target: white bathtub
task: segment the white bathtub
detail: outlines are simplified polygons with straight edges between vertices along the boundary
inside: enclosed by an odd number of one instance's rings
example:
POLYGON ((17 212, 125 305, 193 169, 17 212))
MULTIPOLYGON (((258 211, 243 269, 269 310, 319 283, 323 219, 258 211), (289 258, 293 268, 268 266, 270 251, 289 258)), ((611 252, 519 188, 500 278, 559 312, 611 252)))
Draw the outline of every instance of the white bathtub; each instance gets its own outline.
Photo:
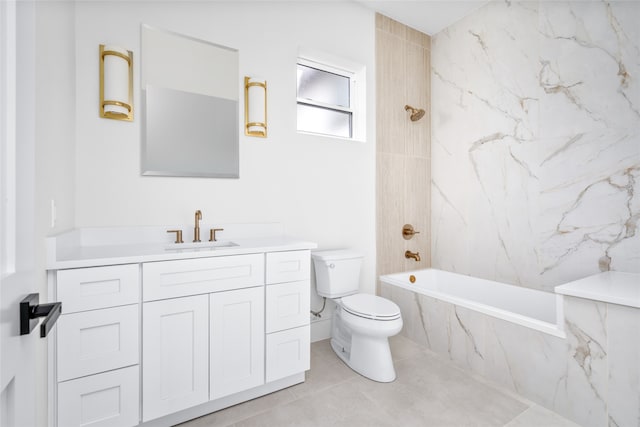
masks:
POLYGON ((478 312, 559 337, 565 339, 562 296, 551 293, 531 289, 434 269, 426 269, 380 276, 380 280, 384 283, 402 288, 478 312), (409 281, 411 276, 415 278, 414 282, 409 281))

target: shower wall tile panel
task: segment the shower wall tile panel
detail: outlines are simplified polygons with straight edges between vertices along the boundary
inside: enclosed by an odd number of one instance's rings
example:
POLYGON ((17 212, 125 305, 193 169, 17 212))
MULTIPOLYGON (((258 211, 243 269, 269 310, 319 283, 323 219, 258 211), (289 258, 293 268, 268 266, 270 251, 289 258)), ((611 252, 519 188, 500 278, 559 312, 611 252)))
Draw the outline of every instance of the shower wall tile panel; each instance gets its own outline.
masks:
POLYGON ((548 291, 563 283, 607 270, 640 272, 640 189, 640 45, 640 2, 601 2, 528 1, 522 2, 491 2, 431 38, 432 184, 432 265, 436 268, 548 291))
POLYGON ((388 272, 401 271, 404 267, 404 240, 399 236, 398 225, 404 222, 404 210, 405 196, 404 191, 406 183, 405 178, 405 156, 397 154, 377 153, 377 188, 378 194, 384 194, 384 200, 377 199, 377 223, 378 259, 377 266, 378 270, 388 272))
POLYGON ((378 274, 382 274, 430 267, 431 238, 430 195, 431 190, 430 145, 430 37, 391 19, 378 14, 376 18, 376 68, 377 106, 376 118, 377 146, 377 261, 378 274), (425 117, 415 122, 410 121, 408 112, 404 110, 405 105, 426 109, 425 117), (406 242, 402 237, 401 230, 404 223, 410 223, 421 233, 406 242), (406 250, 420 253, 421 261, 408 260, 403 256, 406 250))

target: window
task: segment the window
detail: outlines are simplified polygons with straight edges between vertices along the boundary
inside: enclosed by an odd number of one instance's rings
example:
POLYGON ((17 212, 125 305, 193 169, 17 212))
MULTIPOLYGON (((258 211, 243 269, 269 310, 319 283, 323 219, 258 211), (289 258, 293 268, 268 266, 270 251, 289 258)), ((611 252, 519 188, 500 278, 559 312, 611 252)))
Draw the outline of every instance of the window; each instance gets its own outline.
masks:
POLYGON ((323 135, 348 139, 363 140, 362 119, 364 109, 361 105, 363 100, 358 97, 358 88, 357 84, 361 85, 360 73, 349 70, 345 67, 300 57, 297 64, 297 128, 299 132, 323 135))

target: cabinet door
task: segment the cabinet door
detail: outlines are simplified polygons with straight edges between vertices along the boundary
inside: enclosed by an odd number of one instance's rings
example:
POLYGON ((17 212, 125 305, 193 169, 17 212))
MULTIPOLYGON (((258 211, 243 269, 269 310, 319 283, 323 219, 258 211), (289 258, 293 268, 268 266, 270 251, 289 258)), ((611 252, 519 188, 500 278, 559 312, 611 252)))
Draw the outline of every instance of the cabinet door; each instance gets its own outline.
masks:
POLYGON ((256 287, 239 290, 210 294, 210 322, 211 332, 210 351, 211 355, 210 368, 211 377, 210 381, 211 387, 210 399, 212 400, 264 384, 264 287, 256 287))
POLYGON ((203 403, 208 400, 209 358, 208 344, 209 336, 209 300, 208 295, 195 296, 171 299, 143 304, 143 422, 203 403))

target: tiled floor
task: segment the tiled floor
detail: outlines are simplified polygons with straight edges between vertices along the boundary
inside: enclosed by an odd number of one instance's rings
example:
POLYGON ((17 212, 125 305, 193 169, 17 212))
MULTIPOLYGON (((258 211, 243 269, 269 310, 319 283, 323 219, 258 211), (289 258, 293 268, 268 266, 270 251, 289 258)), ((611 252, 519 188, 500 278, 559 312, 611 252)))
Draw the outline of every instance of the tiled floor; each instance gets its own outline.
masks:
POLYGON ((263 426, 267 427, 296 426, 346 426, 353 427, 394 426, 492 426, 525 427, 577 427, 573 423, 552 412, 508 391, 496 387, 468 374, 404 337, 396 336, 391 341, 397 376, 396 382, 386 384, 373 382, 360 376, 343 364, 331 350, 328 340, 311 344, 311 369, 307 374, 305 383, 184 423, 180 427, 231 426, 263 426))

